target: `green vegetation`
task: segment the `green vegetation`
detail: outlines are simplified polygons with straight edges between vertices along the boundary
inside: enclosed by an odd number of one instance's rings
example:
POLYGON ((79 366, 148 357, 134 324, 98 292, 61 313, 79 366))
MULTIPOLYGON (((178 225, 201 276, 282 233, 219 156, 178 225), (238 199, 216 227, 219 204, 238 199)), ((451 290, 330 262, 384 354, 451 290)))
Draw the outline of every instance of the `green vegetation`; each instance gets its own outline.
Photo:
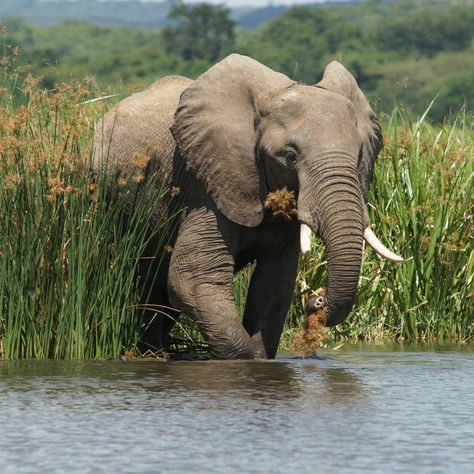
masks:
MULTIPOLYGON (((12 89, 16 84, 9 81, 6 74, 0 92, 0 255, 0 357, 11 358, 51 357, 58 358, 91 358, 118 357, 125 352, 133 352, 143 329, 138 305, 143 281, 138 281, 136 270, 142 251, 153 234, 143 223, 149 221, 165 189, 157 194, 155 183, 158 177, 150 178, 137 198, 130 183, 118 181, 114 192, 107 192, 103 179, 91 180, 88 147, 95 115, 92 106, 83 102, 96 92, 88 82, 60 86, 51 94, 38 89, 36 81, 29 76, 21 89, 25 104, 17 108, 12 105, 12 89), (125 221, 124 216, 133 202, 132 218, 125 221)), ((168 223, 163 221, 155 233, 165 238, 168 223)))
MULTIPOLYGON (((445 340, 458 342, 472 340, 474 336, 474 136, 463 112, 449 125, 431 127, 424 117, 411 123, 399 109, 395 109, 384 123, 385 146, 378 160, 369 198, 369 215, 373 230, 379 237, 405 259, 404 263, 396 264, 379 259, 372 250, 366 249, 361 275, 361 282, 354 310, 344 324, 332 330, 331 335, 336 340, 348 338, 369 341, 405 340, 438 341, 445 340)), ((325 281, 324 246, 319 246, 313 253, 309 264, 301 267, 297 292, 301 292, 303 278, 312 290, 322 287, 325 281)), ((289 334, 302 325, 301 304, 295 299, 288 327, 289 334)))
POLYGON ((251 33, 242 36, 238 45, 239 50, 282 72, 295 79, 312 85, 320 79, 325 65, 336 58, 351 70, 376 110, 389 113, 396 102, 408 110, 421 115, 433 98, 438 97, 431 110, 430 119, 440 122, 451 112, 456 113, 468 100, 472 100, 474 85, 474 50, 473 46, 474 26, 474 5, 471 1, 459 6, 456 2, 435 3, 428 7, 425 2, 397 1, 393 3, 366 2, 362 5, 338 6, 319 8, 296 7, 251 33))
POLYGON ((56 83, 82 79, 86 76, 94 77, 102 91, 107 87, 123 90, 129 84, 140 89, 163 75, 178 74, 195 77, 205 71, 216 61, 232 51, 248 54, 272 68, 308 84, 318 82, 326 64, 334 59, 342 61, 354 74, 376 110, 389 113, 396 104, 420 116, 433 98, 437 98, 430 111, 430 120, 441 122, 451 113, 456 114, 465 103, 470 109, 474 88, 474 4, 473 0, 423 2, 415 0, 398 0, 393 2, 366 1, 360 4, 330 5, 315 7, 294 7, 253 31, 239 29, 230 18, 230 12, 222 6, 200 5, 179 5, 170 13, 169 26, 161 29, 135 28, 128 26, 105 26, 77 21, 46 27, 33 26, 15 18, 3 20, 8 30, 7 44, 20 48, 19 64, 24 78, 28 72, 42 79, 42 86, 52 89, 56 83))
MULTIPOLYGON (((414 0, 400 0, 390 4, 370 0, 361 5, 315 8, 297 7, 253 32, 238 30, 223 7, 180 7, 173 12, 174 25, 162 30, 73 23, 40 28, 12 19, 5 22, 3 56, 0 60, 0 276, 0 358, 37 357, 77 358, 112 357, 135 350, 144 326, 137 306, 143 282, 136 278, 138 258, 150 236, 140 224, 148 219, 159 197, 145 186, 132 221, 124 225, 123 213, 130 200, 131 188, 122 186, 106 201, 104 182, 91 183, 88 168, 88 147, 95 118, 103 113, 105 101, 87 102, 110 92, 128 93, 170 73, 195 77, 231 50, 251 55, 271 67, 306 83, 316 83, 329 60, 339 59, 350 68, 384 120, 385 145, 377 164, 370 199, 369 213, 374 231, 407 260, 401 264, 384 263, 370 251, 366 251, 358 300, 346 323, 331 331, 331 339, 454 341, 466 341, 474 339, 474 138, 468 100, 474 98, 474 7, 471 1, 431 2, 431 7, 414 0)), ((313 290, 325 282, 324 247, 316 247, 308 264, 302 264, 285 336, 302 327, 301 284, 303 278, 313 290)), ((242 311, 251 268, 236 278, 236 301, 242 311)), ((185 322, 175 335, 181 344, 197 336, 194 328, 185 322)), ((157 235, 166 235, 168 223, 164 221, 157 235)))
POLYGON ((171 54, 176 53, 188 61, 195 59, 203 59, 213 62, 224 56, 230 52, 235 43, 235 22, 229 18, 230 11, 222 6, 214 6, 204 3, 193 6, 178 4, 170 14, 170 19, 174 21, 174 26, 163 29, 163 38, 166 51, 171 54))

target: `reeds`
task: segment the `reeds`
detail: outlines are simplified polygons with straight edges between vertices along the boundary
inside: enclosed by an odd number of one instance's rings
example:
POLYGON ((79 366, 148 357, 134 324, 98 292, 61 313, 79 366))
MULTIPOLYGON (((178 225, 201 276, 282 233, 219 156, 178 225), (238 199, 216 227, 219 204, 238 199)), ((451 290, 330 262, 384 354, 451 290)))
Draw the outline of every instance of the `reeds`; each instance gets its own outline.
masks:
MULTIPOLYGON (((370 225, 381 240, 405 258, 405 262, 396 264, 379 259, 372 250, 366 248, 357 300, 353 310, 346 323, 332 330, 333 339, 347 338, 368 341, 404 340, 464 342, 474 338, 474 136, 467 116, 463 111, 450 123, 439 126, 430 125, 426 120, 429 110, 417 121, 409 121, 400 110, 395 109, 384 125, 385 146, 377 162, 369 200, 370 225)), ((313 252, 310 264, 300 268, 299 281, 305 280, 313 290, 325 282, 324 249, 318 245, 313 252)), ((301 312, 299 298, 295 298, 287 332, 300 325, 301 312)))
MULTIPOLYGON (((120 178, 112 193, 102 179, 90 180, 89 145, 99 102, 87 102, 98 95, 93 81, 58 86, 54 91, 41 91, 31 76, 20 87, 6 54, 0 66, 0 358, 38 357, 75 358, 118 357, 121 353, 135 352, 143 328, 139 307, 141 288, 148 287, 138 278, 136 270, 143 251, 150 239, 162 236, 155 258, 163 257, 171 222, 163 222, 151 232, 144 222, 149 222, 158 203, 166 191, 155 176, 144 183, 139 198, 131 200, 129 195, 136 188, 120 178), (124 218, 132 200, 135 206, 128 220, 124 218)), ((378 160, 371 190, 369 211, 372 228, 382 240, 405 258, 405 263, 397 264, 382 261, 370 250, 366 250, 358 296, 353 312, 344 324, 332 330, 333 339, 355 339, 368 341, 409 340, 432 341, 436 340, 467 341, 474 338, 474 138, 468 119, 463 112, 453 121, 437 127, 427 124, 426 115, 413 123, 397 108, 384 124, 385 146, 378 160)), ((313 289, 323 286, 326 278, 324 247, 318 244, 313 250, 309 263, 301 264, 296 292, 286 330, 287 335, 301 329, 304 313, 300 305, 303 279, 313 289)), ((239 311, 243 314, 246 293, 252 270, 249 266, 236 278, 235 297, 239 311)), ((200 344, 200 339, 192 327, 180 331, 178 326, 173 338, 176 345, 200 344)))
MULTIPOLYGON (((10 74, 4 73, 0 96, 0 358, 93 358, 116 357, 123 353, 134 352, 142 330, 141 313, 137 308, 143 281, 139 282, 136 270, 141 255, 150 238, 155 238, 167 229, 168 221, 151 230, 144 223, 150 221, 158 201, 166 191, 159 183, 159 176, 150 177, 138 196, 132 200, 130 194, 134 188, 122 179, 112 191, 101 178, 92 179, 89 160, 89 148, 95 116, 93 105, 83 103, 97 94, 91 81, 59 86, 53 91, 40 91, 34 78, 28 77, 20 90, 10 74)), ((165 252, 159 247, 156 259, 165 252)))

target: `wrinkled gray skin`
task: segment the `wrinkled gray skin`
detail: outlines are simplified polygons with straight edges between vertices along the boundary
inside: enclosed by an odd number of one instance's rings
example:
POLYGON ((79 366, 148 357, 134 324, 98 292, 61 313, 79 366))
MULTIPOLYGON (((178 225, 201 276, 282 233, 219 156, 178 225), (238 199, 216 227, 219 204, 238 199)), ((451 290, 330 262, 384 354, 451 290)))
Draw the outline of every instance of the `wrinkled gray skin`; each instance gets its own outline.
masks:
MULTIPOLYGON (((135 152, 149 154, 152 165, 160 162, 167 185, 180 187, 181 204, 186 206, 175 241, 171 242, 174 249, 155 293, 157 301, 170 302, 174 308, 189 315, 195 320, 217 358, 274 358, 294 289, 299 251, 299 225, 304 222, 323 240, 327 248, 328 273, 327 304, 329 326, 341 323, 351 310, 355 297, 361 265, 365 207, 375 159, 382 142, 380 127, 373 112, 352 75, 339 63, 333 62, 327 66, 322 80, 315 86, 299 84, 248 57, 232 54, 194 81, 176 76, 160 79, 145 91, 128 97, 105 115, 94 134, 93 155, 96 167, 104 171, 101 159, 129 164, 135 152), (289 222, 275 218, 263 205, 268 193, 286 186, 297 193, 297 218, 289 222), (232 284, 234 273, 253 260, 257 263, 250 285, 243 324, 239 320, 233 298, 232 284)), ((157 344, 165 345, 171 324, 164 323, 155 328, 157 344)))

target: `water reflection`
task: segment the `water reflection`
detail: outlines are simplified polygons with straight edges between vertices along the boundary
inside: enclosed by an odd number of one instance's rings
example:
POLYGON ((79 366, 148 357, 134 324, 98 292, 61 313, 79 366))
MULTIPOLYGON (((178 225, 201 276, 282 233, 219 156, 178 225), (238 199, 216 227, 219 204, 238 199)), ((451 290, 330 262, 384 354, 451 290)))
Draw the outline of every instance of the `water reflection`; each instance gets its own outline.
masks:
POLYGON ((23 393, 40 389, 47 395, 51 389, 56 395, 60 393, 64 394, 72 390, 77 394, 81 391, 89 394, 112 390, 125 392, 129 394, 142 390, 154 395, 171 396, 194 394, 211 399, 217 399, 223 396, 258 400, 265 404, 266 397, 273 405, 278 402, 306 397, 317 397, 319 403, 347 403, 354 399, 368 395, 360 378, 351 371, 341 368, 318 367, 318 361, 301 363, 295 359, 287 361, 253 361, 223 362, 217 361, 195 362, 116 361, 95 362, 87 361, 74 362, 70 361, 17 361, 0 363, 0 375, 3 379, 3 389, 17 390, 23 393))
POLYGON ((170 391, 175 390, 187 392, 196 392, 205 393, 208 397, 233 396, 261 399, 270 393, 279 400, 289 399, 298 397, 300 393, 299 379, 295 370, 287 364, 275 362, 227 362, 209 361, 200 363, 188 362, 178 362, 167 364, 160 369, 153 385, 148 387, 159 391, 163 390, 170 391))
MULTIPOLYGON (((346 369, 340 368, 332 368, 324 370, 316 368, 318 375, 319 384, 321 389, 318 394, 318 403, 341 404, 346 405, 352 403, 359 403, 362 401, 366 402, 367 397, 369 397, 369 392, 360 377, 354 373, 346 369)), ((307 372, 314 372, 315 368, 306 369, 307 372)))

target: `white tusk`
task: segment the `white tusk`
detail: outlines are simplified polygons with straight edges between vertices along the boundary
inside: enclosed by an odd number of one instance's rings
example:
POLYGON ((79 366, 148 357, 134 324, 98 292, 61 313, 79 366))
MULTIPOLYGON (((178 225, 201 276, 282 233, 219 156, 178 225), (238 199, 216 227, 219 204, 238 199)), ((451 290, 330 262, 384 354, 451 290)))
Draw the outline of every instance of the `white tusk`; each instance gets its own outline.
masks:
POLYGON ((382 257, 388 260, 395 262, 401 262, 404 260, 402 257, 397 255, 385 247, 379 240, 371 229, 367 227, 364 232, 364 238, 367 243, 382 257))
POLYGON ((304 257, 308 257, 310 256, 311 248, 311 229, 305 224, 301 224, 300 229, 300 243, 301 251, 304 257))

